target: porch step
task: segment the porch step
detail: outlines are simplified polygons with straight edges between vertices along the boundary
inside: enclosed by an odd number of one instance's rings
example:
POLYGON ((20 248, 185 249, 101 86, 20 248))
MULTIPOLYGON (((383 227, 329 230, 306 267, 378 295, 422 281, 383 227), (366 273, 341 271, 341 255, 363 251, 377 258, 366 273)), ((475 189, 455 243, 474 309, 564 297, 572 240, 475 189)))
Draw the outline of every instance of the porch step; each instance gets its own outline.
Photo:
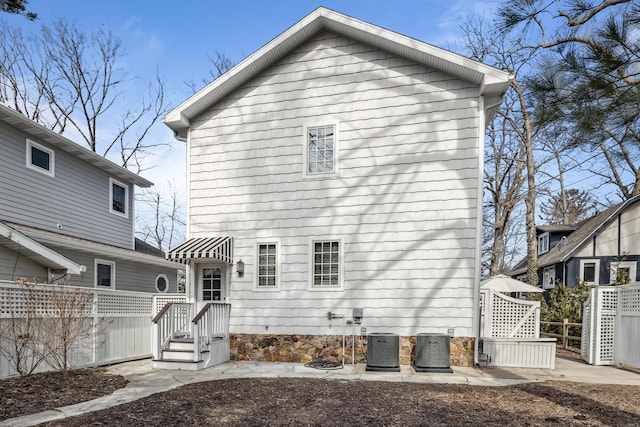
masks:
MULTIPOLYGON (((170 348, 162 352, 163 360, 176 360, 187 361, 192 362, 194 353, 193 349, 176 349, 170 348)), ((208 350, 203 350, 201 353, 203 354, 208 353, 208 350)))
POLYGON ((172 351, 188 351, 193 352, 194 346, 193 339, 189 339, 191 340, 172 340, 169 342, 167 350, 172 351))
POLYGON ((168 359, 163 359, 161 360, 152 360, 153 368, 164 369, 176 370, 195 371, 204 369, 206 363, 204 360, 200 360, 197 362, 184 360, 168 359))

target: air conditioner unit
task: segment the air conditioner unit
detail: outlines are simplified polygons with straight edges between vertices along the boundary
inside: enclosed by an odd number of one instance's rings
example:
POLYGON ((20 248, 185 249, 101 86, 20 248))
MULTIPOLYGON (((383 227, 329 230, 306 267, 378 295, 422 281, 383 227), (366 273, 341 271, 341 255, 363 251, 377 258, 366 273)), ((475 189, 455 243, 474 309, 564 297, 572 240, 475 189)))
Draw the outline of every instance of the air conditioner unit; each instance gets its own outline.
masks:
POLYGON ((453 371, 450 367, 450 338, 447 334, 427 333, 418 333, 416 339, 416 351, 414 365, 416 372, 439 372, 452 373, 453 371))
POLYGON ((366 371, 385 371, 400 372, 399 355, 399 337, 397 334, 385 333, 372 333, 368 335, 367 364, 366 371))

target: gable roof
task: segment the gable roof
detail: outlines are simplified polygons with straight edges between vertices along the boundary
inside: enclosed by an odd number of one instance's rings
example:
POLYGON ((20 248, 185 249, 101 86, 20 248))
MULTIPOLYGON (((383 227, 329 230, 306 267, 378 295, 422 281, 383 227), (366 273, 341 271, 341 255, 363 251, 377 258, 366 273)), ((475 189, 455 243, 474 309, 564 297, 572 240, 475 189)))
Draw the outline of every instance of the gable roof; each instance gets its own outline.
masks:
POLYGON ((4 222, 0 222, 0 245, 4 246, 18 253, 22 253, 27 257, 40 264, 49 268, 60 269, 66 270, 72 274, 80 274, 87 270, 84 265, 78 264, 62 255, 30 238, 4 222))
POLYGON ((96 153, 45 127, 37 123, 18 112, 0 104, 0 120, 9 124, 21 130, 30 135, 37 141, 45 141, 53 146, 74 156, 79 158, 92 165, 125 182, 131 183, 144 188, 151 187, 153 183, 96 153))
MULTIPOLYGON (((543 254, 538 257, 538 268, 541 268, 559 263, 564 262, 571 258, 581 247, 615 219, 624 209, 640 200, 640 195, 639 195, 611 207, 585 220, 577 225, 574 232, 568 235, 565 240, 559 243, 547 253, 543 254)), ((526 255, 511 271, 509 275, 514 276, 527 271, 526 255)), ((542 226, 537 228, 544 229, 542 226)))
POLYGON ((144 264, 176 269, 181 268, 180 264, 165 259, 163 253, 155 254, 151 254, 147 251, 133 250, 91 241, 19 224, 11 223, 5 223, 29 238, 42 244, 55 248, 63 248, 100 255, 105 257, 112 258, 144 264))
POLYGON ((164 119, 165 124, 174 131, 176 137, 184 139, 191 120, 196 117, 237 88, 251 79, 322 30, 327 30, 366 44, 389 52, 478 85, 481 95, 485 95, 485 107, 486 111, 485 124, 490 122, 513 78, 508 73, 423 42, 336 12, 320 6, 310 14, 278 36, 168 113, 164 119))

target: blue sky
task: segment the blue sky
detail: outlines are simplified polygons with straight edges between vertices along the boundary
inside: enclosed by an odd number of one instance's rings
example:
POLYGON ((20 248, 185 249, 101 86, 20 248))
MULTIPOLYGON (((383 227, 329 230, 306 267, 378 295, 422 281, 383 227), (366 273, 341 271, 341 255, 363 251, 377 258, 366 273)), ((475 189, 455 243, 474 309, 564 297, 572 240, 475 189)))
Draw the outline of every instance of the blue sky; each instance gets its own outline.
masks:
MULTIPOLYGON (((323 6, 359 19, 449 50, 458 51, 462 48, 460 25, 468 15, 489 14, 498 2, 459 0, 331 0, 322 2, 310 0, 292 0, 268 1, 246 0, 221 1, 187 0, 178 1, 120 0, 97 1, 89 0, 29 0, 28 9, 39 14, 35 24, 22 17, 3 14, 1 18, 10 24, 27 29, 38 30, 41 23, 48 24, 58 17, 77 24, 88 33, 101 25, 121 39, 126 54, 122 64, 131 76, 149 79, 158 71, 166 82, 167 96, 171 105, 176 106, 192 94, 184 81, 197 81, 208 75, 209 65, 208 57, 219 51, 236 63, 255 51, 318 7, 323 6)), ((168 128, 159 122, 149 136, 158 142, 170 142, 170 146, 157 152, 147 160, 147 166, 154 166, 141 174, 162 189, 171 181, 180 192, 184 203, 185 173, 185 156, 183 143, 174 140, 168 128)), ((127 93, 122 94, 135 103, 141 94, 127 93)), ((133 93, 137 87, 130 87, 133 93)), ((73 135, 66 135, 78 141, 73 135)))

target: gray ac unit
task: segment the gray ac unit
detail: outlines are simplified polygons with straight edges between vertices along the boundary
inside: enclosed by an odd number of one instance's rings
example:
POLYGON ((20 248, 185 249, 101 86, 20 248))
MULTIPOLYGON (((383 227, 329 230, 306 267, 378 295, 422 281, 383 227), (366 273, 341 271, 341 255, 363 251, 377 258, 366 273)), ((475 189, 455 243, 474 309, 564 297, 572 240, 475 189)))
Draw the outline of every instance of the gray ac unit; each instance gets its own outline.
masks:
POLYGON ((450 367, 450 338, 447 334, 427 333, 418 333, 416 339, 415 370, 418 372, 443 372, 450 373, 454 371, 450 367))
POLYGON ((385 333, 372 333, 368 335, 367 364, 366 371, 387 371, 400 372, 399 355, 399 337, 397 334, 385 333))

